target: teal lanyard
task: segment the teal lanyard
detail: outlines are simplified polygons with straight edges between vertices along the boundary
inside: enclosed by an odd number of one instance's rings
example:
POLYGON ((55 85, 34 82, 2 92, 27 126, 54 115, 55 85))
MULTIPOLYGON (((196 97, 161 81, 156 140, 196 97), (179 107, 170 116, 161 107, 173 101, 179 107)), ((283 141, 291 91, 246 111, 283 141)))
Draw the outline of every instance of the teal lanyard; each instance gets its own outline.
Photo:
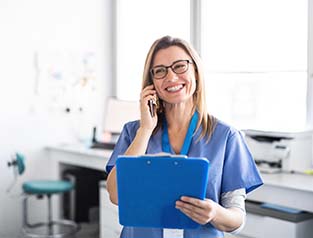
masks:
MULTIPOLYGON (((180 153, 180 154, 185 155, 187 155, 189 150, 194 132, 195 131, 198 120, 198 114, 196 110, 191 119, 187 133, 181 150, 180 153)), ((167 123, 165 118, 164 116, 163 124, 162 143, 162 148, 164 152, 171 153, 171 149, 168 132, 168 128, 167 123)))

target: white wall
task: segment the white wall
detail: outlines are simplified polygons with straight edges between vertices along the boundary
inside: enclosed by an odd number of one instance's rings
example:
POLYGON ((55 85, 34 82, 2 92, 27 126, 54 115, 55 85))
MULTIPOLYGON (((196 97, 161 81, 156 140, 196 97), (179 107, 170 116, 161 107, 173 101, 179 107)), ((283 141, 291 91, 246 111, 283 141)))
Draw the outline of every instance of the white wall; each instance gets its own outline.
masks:
MULTIPOLYGON (((21 198, 14 195, 20 192, 21 181, 30 179, 43 178, 49 175, 49 162, 44 156, 44 146, 61 142, 71 142, 91 136, 91 126, 96 125, 102 125, 105 102, 105 98, 111 94, 112 85, 111 81, 113 64, 111 59, 112 53, 112 14, 112 5, 111 0, 27 0, 1 0, 0 5, 0 99, 0 161, 0 238, 17 237, 21 223, 21 198), (5 193, 13 179, 13 171, 7 167, 7 162, 14 151, 21 151, 27 156, 26 165, 27 170, 11 194, 5 193), (92 55, 91 63, 94 91, 88 95, 88 90, 81 91, 69 87, 70 84, 84 75, 82 61, 87 54, 92 55), (62 78, 52 79, 53 72, 62 71, 62 78), (64 95, 60 96, 63 87, 61 82, 66 82, 68 90, 64 95), (71 107, 71 113, 64 113, 65 106, 71 107), (81 105, 84 109, 83 114, 77 111, 81 105)), ((38 221, 45 213, 45 205, 41 202, 31 204, 34 219, 38 221)))
POLYGON ((313 79, 313 63, 310 62, 313 62, 313 0, 308 0, 309 6, 309 23, 308 28, 309 26, 308 45, 308 63, 309 61, 308 70, 308 84, 307 95, 308 93, 307 102, 307 113, 308 111, 307 118, 308 126, 312 128, 313 128, 313 79))

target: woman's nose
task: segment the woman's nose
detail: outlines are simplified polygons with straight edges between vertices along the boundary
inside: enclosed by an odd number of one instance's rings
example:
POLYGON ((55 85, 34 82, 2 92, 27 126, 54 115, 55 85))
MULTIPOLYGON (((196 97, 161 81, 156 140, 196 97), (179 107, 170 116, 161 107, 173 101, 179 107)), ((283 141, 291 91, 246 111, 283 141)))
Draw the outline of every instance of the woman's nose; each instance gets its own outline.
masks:
POLYGON ((172 81, 174 81, 178 79, 178 75, 170 68, 168 69, 167 78, 166 76, 167 80, 172 81))

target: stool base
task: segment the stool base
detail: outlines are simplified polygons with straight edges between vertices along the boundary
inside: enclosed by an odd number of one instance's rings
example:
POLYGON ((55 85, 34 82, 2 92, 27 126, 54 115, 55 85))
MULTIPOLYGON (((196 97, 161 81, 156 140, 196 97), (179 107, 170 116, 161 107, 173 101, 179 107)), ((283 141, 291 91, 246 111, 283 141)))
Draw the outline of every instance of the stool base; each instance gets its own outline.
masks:
POLYGON ((72 221, 68 220, 62 220, 58 221, 53 221, 49 223, 40 223, 24 225, 22 229, 22 237, 27 238, 57 238, 74 237, 75 233, 80 229, 80 226, 76 223, 72 221))

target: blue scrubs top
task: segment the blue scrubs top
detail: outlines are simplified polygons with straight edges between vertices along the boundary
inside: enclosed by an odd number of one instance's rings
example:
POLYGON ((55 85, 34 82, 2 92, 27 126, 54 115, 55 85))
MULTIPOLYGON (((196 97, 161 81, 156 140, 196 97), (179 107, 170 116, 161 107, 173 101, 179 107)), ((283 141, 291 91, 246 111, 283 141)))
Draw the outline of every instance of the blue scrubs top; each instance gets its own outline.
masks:
MULTIPOLYGON (((207 158, 210 162, 210 169, 206 197, 218 203, 220 200, 221 194, 227 192, 242 188, 245 188, 247 194, 250 192, 263 184, 263 183, 251 154, 245 142, 242 134, 237 130, 218 120, 211 138, 207 144, 207 137, 202 138, 200 141, 197 141, 201 133, 201 127, 195 134, 188 143, 188 150, 186 154, 193 157, 202 157, 207 158)), ((106 167, 108 174, 114 166, 118 155, 123 155, 135 137, 139 125, 139 121, 133 121, 124 125, 122 132, 106 167)), ((120 238, 163 238, 163 230, 158 228, 123 227, 120 238)), ((148 145, 146 153, 151 154, 163 152, 168 152, 175 154, 170 145, 164 148, 164 134, 167 135, 167 129, 165 125, 165 129, 160 128, 157 133, 151 136, 148 145)), ((196 229, 184 229, 184 238, 201 238, 224 237, 223 233, 209 223, 196 229)), ((186 136, 185 143, 188 139, 186 136)))

